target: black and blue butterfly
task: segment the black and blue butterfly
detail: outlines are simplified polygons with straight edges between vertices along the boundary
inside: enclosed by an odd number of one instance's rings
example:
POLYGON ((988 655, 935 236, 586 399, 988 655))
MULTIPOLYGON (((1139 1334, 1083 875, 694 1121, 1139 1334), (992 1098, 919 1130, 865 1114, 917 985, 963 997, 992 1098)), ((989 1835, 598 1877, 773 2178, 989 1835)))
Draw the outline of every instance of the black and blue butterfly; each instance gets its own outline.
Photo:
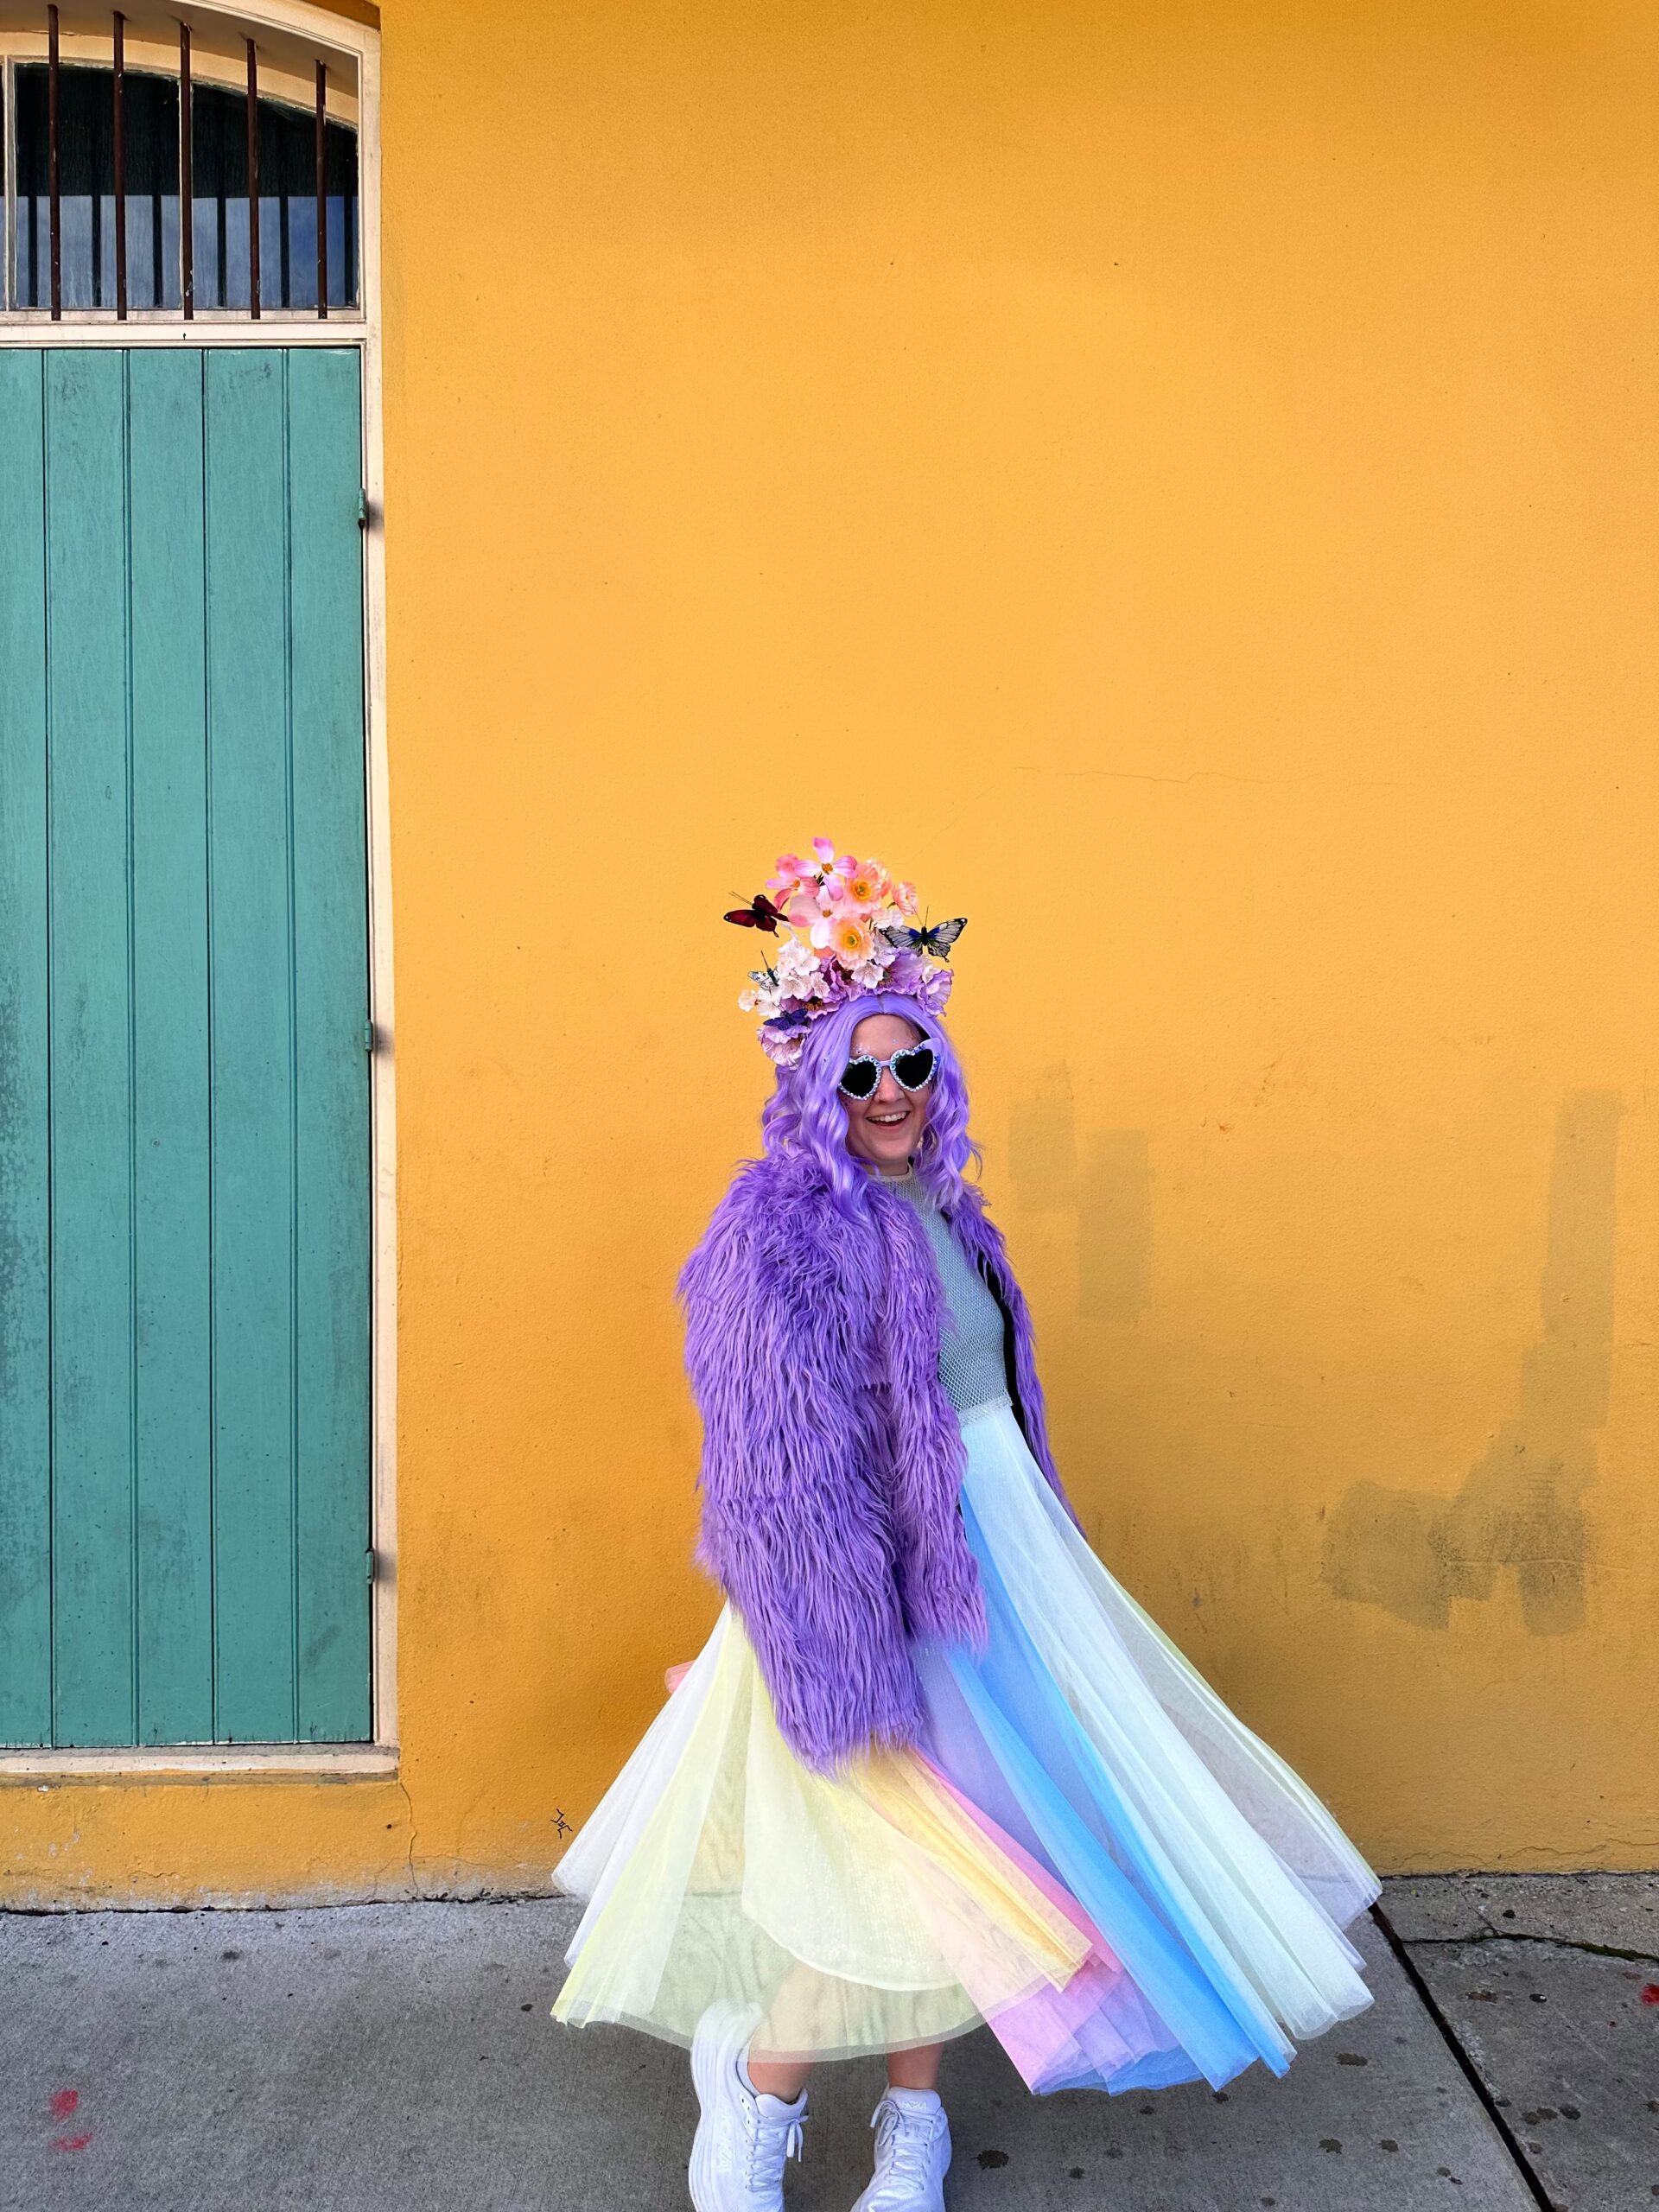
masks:
POLYGON ((888 925, 880 931, 888 944, 898 950, 918 951, 948 961, 950 950, 966 926, 966 917, 958 917, 931 926, 888 925))

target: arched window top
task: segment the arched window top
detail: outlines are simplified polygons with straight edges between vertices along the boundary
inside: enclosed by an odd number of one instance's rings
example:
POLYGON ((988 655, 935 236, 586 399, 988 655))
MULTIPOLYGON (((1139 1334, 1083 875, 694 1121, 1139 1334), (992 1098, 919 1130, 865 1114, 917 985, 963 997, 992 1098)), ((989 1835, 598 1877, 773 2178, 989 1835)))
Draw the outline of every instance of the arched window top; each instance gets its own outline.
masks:
POLYGON ((350 48, 311 42, 295 31, 193 8, 188 24, 149 10, 115 11, 102 18, 42 3, 38 30, 19 28, 11 8, 0 14, 0 67, 3 67, 3 309, 10 317, 56 319, 66 314, 246 320, 359 315, 361 283, 358 62, 350 48))

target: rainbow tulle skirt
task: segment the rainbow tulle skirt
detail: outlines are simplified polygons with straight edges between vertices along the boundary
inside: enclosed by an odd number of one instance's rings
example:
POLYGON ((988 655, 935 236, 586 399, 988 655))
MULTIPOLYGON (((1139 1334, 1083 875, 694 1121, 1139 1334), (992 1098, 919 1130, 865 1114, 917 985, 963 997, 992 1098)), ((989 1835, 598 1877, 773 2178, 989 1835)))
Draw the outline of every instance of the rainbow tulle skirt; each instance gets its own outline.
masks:
POLYGON ((915 1647, 929 1720, 918 1745, 873 1755, 833 1779, 804 1767, 781 1737, 753 1649, 730 1607, 556 1871, 558 1886, 586 1901, 553 2016, 567 2022, 618 2021, 688 2044, 704 2007, 723 1997, 760 2006, 757 2051, 815 2060, 938 2042, 988 2022, 1031 2089, 1140 2089, 1201 2078, 1217 2088, 1256 2059, 1282 2074, 1294 2047, 1370 2004, 1359 1955, 1342 1930, 1378 1893, 1376 1878, 1316 1796, 1234 1715, 1097 1559, 1043 1479, 1006 1400, 965 1415, 962 1513, 987 1599, 990 1639, 984 1656, 936 1643, 915 1647))

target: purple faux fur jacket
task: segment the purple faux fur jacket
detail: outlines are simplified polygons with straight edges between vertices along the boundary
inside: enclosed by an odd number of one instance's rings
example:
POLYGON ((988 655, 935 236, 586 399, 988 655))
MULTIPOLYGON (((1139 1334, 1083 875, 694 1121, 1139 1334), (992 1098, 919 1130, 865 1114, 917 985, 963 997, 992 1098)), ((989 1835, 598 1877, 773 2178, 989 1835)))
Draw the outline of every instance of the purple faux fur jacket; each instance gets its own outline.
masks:
MULTIPOLYGON (((908 1638, 958 1640, 982 1650, 987 1630, 982 1591, 957 1503, 965 1453, 957 1415, 938 1378, 940 1334, 949 1313, 925 1232, 912 1205, 870 1177, 865 1218, 849 1220, 807 1156, 751 1160, 741 1166, 678 1281, 686 1321, 686 1364, 703 1425, 698 1560, 730 1599, 755 1647, 785 1739, 809 1765, 829 1770, 872 1745, 912 1741, 923 1713, 908 1638)), ((1028 1310, 1008 1263, 1003 1239, 971 1190, 950 1224, 1003 1306, 1012 1352, 1011 1396, 1030 1450, 1063 1503, 1065 1498, 1049 1449, 1028 1310)))

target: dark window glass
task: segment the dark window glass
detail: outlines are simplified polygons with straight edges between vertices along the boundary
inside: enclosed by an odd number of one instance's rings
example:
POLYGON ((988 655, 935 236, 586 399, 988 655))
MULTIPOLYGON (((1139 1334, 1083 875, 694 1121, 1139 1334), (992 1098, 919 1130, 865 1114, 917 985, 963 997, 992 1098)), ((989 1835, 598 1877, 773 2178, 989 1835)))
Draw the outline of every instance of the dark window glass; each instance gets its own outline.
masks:
MULTIPOLYGON (((59 133, 61 302, 65 310, 115 307, 113 70, 67 65, 60 70, 59 133)), ((178 89, 171 79, 128 69, 124 77, 128 297, 130 308, 174 308, 179 304, 178 89)), ((20 64, 16 71, 17 192, 16 303, 21 308, 50 308, 48 68, 41 64, 20 64)))
MULTIPOLYGON (((250 303, 248 235, 247 116, 245 96, 200 84, 193 87, 193 191, 195 301, 199 308, 247 308, 250 303)), ((262 99, 258 103, 261 307, 315 308, 317 300, 315 116, 309 111, 262 99)), ((357 304, 357 134, 331 121, 326 126, 325 156, 328 301, 331 307, 357 304)))
MULTIPOLYGON (((66 65, 60 71, 60 288, 63 309, 111 308, 115 305, 114 242, 113 70, 66 65)), ((128 69, 124 79, 129 308, 176 309, 180 304, 179 99, 177 80, 128 69)), ((194 296, 200 308, 249 308, 247 111, 245 94, 197 82, 193 86, 194 296)), ((310 111, 260 99, 258 104, 261 308, 315 309, 317 268, 315 114, 310 111)), ((44 310, 50 307, 48 68, 28 62, 16 68, 17 212, 16 304, 44 310)), ((358 167, 356 132, 331 120, 326 124, 325 167, 328 304, 353 308, 358 303, 358 167)))

